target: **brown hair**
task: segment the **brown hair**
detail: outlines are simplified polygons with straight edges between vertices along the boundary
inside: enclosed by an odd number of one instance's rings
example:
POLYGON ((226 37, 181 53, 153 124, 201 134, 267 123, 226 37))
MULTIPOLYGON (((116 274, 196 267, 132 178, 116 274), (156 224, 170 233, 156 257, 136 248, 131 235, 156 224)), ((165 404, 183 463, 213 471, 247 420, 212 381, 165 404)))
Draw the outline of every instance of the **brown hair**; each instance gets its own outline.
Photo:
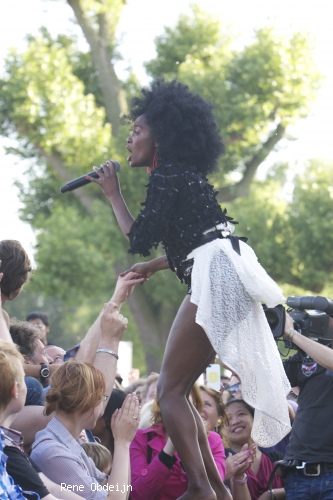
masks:
POLYGON ((102 400, 105 393, 105 383, 103 375, 99 370, 89 363, 84 363, 73 359, 66 362, 58 368, 51 378, 51 388, 46 395, 46 403, 45 412, 47 416, 54 412, 63 412, 69 414, 79 410, 82 414, 90 409, 93 410, 102 400))
POLYGON ((4 295, 9 298, 11 294, 23 286, 23 284, 29 279, 29 274, 32 270, 30 259, 25 251, 19 241, 13 240, 2 240, 0 243, 0 259, 2 262, 0 270, 3 272, 3 277, 1 283, 1 290, 4 295))
POLYGON ((39 337, 40 330, 38 326, 34 325, 27 321, 21 321, 15 318, 11 318, 10 323, 10 333, 14 343, 17 344, 22 355, 24 355, 29 359, 34 360, 35 356, 36 342, 39 337))
POLYGON ((102 472, 108 470, 107 474, 109 474, 112 466, 112 456, 110 450, 103 445, 97 442, 86 442, 81 445, 87 455, 91 458, 98 469, 102 472))
POLYGON ((223 402, 221 393, 218 391, 210 387, 205 385, 206 386, 200 386, 200 390, 204 392, 208 395, 213 398, 218 416, 220 419, 221 417, 221 422, 218 426, 217 429, 218 433, 222 438, 224 437, 223 432, 223 426, 227 424, 228 424, 228 418, 226 413, 225 406, 223 402))
POLYGON ((23 365, 22 367, 23 358, 17 348, 13 343, 4 341, 0 339, 0 392, 1 396, 0 405, 0 410, 4 410, 10 402, 12 397, 12 390, 16 382, 22 383, 21 382, 24 376, 23 365))

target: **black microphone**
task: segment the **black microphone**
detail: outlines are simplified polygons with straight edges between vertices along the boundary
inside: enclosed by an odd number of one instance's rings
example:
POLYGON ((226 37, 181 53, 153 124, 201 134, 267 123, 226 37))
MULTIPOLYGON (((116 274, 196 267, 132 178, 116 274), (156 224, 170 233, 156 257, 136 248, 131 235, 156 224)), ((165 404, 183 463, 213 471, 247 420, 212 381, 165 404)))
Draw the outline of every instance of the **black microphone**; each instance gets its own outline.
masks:
MULTIPOLYGON (((91 182, 91 181, 85 178, 85 176, 89 176, 94 178, 98 178, 98 174, 94 171, 93 171, 89 173, 70 181, 59 189, 63 193, 67 192, 72 191, 87 184, 91 182)), ((115 172, 117 173, 120 171, 121 167, 120 163, 116 161, 111 160, 115 167, 115 172)))

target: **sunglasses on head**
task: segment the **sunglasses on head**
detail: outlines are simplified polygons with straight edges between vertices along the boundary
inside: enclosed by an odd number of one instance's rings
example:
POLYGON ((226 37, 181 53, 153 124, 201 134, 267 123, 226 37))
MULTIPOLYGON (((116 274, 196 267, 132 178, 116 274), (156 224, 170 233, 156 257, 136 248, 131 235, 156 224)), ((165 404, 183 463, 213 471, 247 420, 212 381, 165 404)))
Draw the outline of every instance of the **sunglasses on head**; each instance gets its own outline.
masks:
POLYGON ((229 387, 228 391, 231 396, 234 396, 237 392, 239 390, 240 384, 241 383, 236 383, 229 387))

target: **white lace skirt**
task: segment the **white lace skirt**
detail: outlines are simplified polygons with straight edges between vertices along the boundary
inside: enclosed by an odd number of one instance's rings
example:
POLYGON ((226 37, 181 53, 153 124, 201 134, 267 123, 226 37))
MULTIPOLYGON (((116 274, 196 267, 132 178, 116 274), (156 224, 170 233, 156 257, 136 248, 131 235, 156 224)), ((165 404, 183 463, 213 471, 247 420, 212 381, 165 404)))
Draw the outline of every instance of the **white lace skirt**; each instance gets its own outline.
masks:
POLYGON ((230 238, 214 240, 196 249, 187 257, 194 260, 192 275, 192 289, 191 302, 198 306, 196 321, 205 331, 213 347, 223 364, 238 375, 242 384, 242 398, 255 409, 252 438, 259 446, 268 447, 275 445, 290 431, 290 424, 286 396, 290 390, 290 384, 285 374, 280 356, 261 304, 265 303, 268 307, 272 307, 284 301, 281 290, 260 265, 254 252, 246 243, 240 241, 241 257, 232 249, 230 238))

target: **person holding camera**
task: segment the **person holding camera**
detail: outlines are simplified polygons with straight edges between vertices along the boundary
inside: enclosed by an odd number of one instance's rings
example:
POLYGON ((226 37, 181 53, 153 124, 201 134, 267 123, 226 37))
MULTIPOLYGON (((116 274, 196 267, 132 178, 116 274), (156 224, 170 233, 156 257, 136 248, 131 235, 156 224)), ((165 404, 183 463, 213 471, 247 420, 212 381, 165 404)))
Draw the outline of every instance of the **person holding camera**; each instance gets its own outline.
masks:
POLYGON ((332 349, 306 337, 295 330, 293 320, 287 313, 283 337, 298 347, 299 351, 284 362, 284 367, 291 386, 299 386, 298 409, 296 417, 282 467, 285 488, 288 500, 308 500, 312 499, 329 500, 333 499, 333 428, 331 424, 333 419, 333 407, 332 403, 333 391, 333 354, 332 349))
MULTIPOLYGON (((315 361, 328 370, 333 371, 333 345, 327 346, 315 341, 308 337, 301 334, 296 330, 294 328, 293 323, 293 319, 286 313, 286 318, 285 329, 283 335, 284 338, 312 357, 315 361)), ((333 318, 330 318, 330 322, 333 323, 333 318)))

